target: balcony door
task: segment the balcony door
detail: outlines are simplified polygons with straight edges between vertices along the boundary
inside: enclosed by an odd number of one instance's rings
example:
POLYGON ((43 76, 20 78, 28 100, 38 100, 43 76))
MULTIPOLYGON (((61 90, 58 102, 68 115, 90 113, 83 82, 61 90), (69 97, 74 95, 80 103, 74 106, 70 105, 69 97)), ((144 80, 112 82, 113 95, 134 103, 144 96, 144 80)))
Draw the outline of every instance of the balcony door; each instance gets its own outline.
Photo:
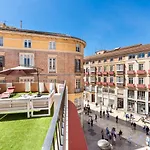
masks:
POLYGON ((95 102, 95 96, 96 95, 92 94, 92 102, 95 102))

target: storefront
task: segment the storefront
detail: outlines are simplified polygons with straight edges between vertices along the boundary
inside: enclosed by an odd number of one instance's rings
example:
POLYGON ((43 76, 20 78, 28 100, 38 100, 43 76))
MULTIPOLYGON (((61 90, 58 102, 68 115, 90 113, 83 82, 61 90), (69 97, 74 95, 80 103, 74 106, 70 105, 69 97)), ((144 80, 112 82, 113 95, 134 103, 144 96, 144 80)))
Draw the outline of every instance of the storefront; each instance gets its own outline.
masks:
POLYGON ((117 108, 124 108, 124 99, 122 98, 117 98, 117 108))
POLYGON ((127 107, 128 107, 127 110, 133 112, 135 111, 135 101, 132 100, 128 100, 127 107))
POLYGON ((145 114, 145 103, 143 102, 137 102, 137 113, 141 114, 145 114))

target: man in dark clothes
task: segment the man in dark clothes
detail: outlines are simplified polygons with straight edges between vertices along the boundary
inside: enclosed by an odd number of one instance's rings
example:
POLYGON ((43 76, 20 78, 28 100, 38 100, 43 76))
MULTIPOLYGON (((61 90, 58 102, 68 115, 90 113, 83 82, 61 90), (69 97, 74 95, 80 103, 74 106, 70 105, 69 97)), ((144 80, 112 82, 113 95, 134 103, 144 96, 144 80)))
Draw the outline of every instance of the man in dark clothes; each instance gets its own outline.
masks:
POLYGON ((116 123, 118 123, 118 116, 116 116, 116 123))
POLYGON ((91 117, 91 127, 93 127, 93 119, 91 117))
POLYGON ((146 135, 149 135, 149 127, 147 125, 146 130, 146 135))

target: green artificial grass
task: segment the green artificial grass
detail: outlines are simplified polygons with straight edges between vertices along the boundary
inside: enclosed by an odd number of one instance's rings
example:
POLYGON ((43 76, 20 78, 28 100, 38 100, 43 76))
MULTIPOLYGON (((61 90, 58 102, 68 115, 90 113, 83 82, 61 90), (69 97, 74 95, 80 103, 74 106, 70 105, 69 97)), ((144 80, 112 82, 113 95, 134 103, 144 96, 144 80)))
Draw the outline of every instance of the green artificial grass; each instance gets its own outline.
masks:
POLYGON ((52 117, 48 117, 34 118, 27 119, 27 115, 23 113, 24 114, 10 114, 1 120, 0 121, 0 150, 41 150, 42 146, 48 130, 52 117))

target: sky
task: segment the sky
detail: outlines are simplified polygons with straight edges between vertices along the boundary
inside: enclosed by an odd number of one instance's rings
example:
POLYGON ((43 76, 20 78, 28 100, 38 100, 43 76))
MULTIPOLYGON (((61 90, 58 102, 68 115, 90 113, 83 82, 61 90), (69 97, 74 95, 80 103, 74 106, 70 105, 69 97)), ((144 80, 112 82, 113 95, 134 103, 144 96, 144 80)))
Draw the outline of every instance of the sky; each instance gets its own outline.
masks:
POLYGON ((96 51, 101 50, 111 50, 117 47, 121 47, 128 46, 136 44, 146 44, 150 43, 150 0, 23 0, 0 0, 0 22, 4 22, 8 25, 19 27, 20 25, 20 20, 23 20, 23 29, 30 29, 44 31, 55 32, 67 34, 83 39, 87 44, 84 53, 85 56, 94 55, 96 51))

